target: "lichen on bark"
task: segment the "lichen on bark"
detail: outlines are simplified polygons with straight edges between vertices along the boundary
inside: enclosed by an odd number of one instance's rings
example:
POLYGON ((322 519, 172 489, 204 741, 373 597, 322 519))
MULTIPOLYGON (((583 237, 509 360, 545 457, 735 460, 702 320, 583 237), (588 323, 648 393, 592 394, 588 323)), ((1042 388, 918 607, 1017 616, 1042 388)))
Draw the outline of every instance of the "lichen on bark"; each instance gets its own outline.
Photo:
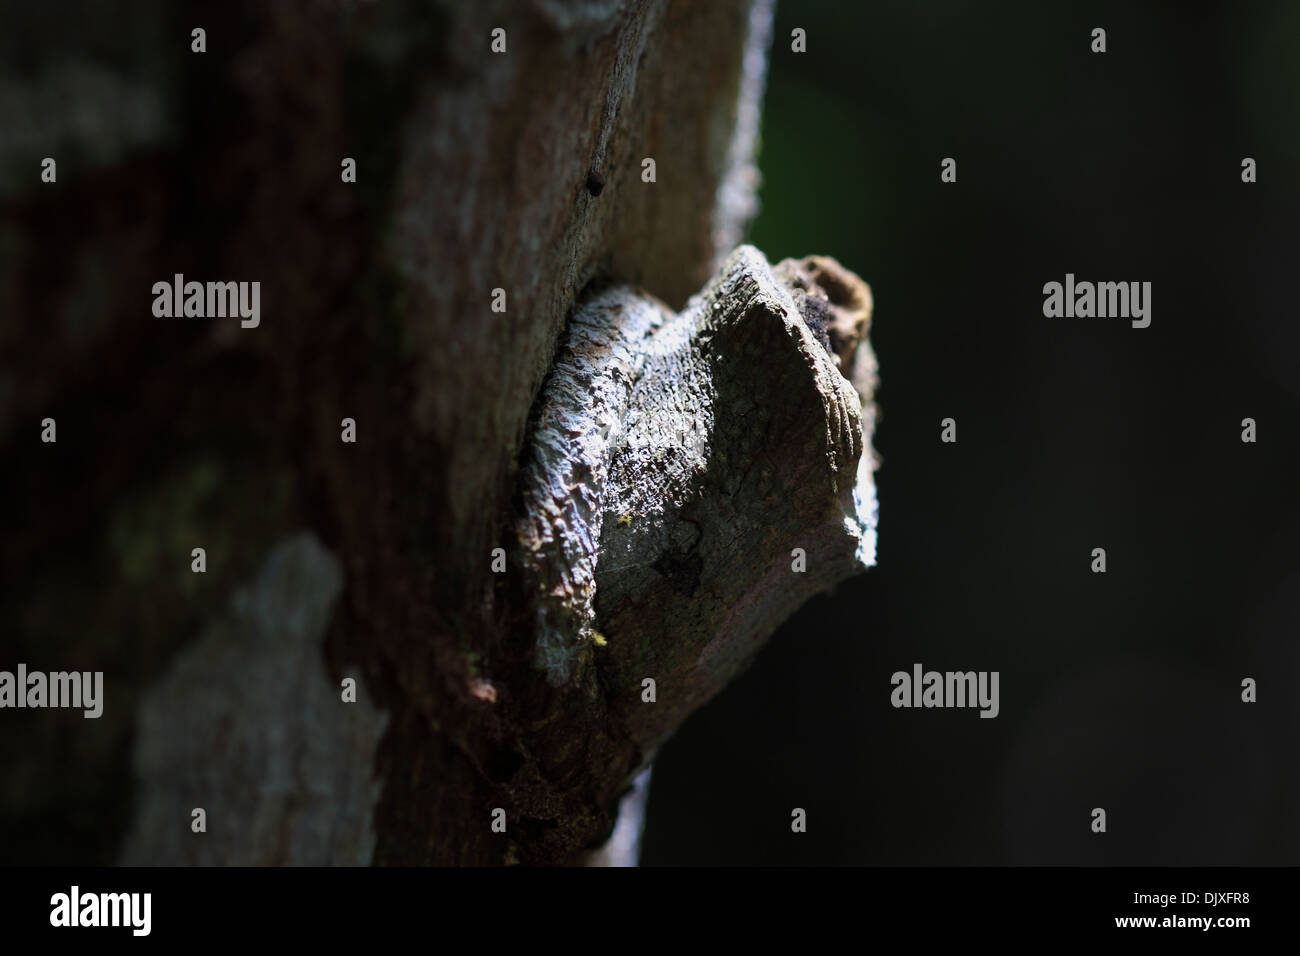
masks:
POLYGON ((380 790, 371 770, 387 717, 374 706, 359 678, 356 699, 345 703, 338 684, 330 681, 322 656, 322 644, 343 584, 340 564, 312 535, 301 534, 274 547, 254 580, 236 592, 226 610, 210 622, 200 640, 184 650, 140 704, 133 753, 137 797, 135 817, 121 859, 130 865, 231 864, 365 865, 374 851, 373 812, 380 790), (192 833, 192 811, 201 807, 212 829, 192 833))

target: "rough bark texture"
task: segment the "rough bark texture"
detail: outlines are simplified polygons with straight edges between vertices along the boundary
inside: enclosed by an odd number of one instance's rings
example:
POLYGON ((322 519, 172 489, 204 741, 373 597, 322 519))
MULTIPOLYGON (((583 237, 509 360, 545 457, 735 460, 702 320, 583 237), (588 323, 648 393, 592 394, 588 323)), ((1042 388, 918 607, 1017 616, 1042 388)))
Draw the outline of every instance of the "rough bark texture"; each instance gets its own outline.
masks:
POLYGON ((724 265, 753 209, 753 156, 771 0, 265 4, 242 0, 182 14, 167 3, 128 17, 98 10, 7 12, 0 94, 13 130, 0 145, 3 495, 11 504, 0 553, 6 657, 37 667, 105 670, 105 717, 94 723, 28 713, 3 736, 5 843, 16 860, 182 862, 544 863, 576 861, 610 835, 619 806, 644 805, 644 768, 663 737, 728 678, 791 608, 860 565, 871 549, 870 412, 835 369, 841 368, 868 399, 875 366, 859 340, 871 305, 866 288, 826 259, 770 266, 746 248, 724 265), (261 280, 263 324, 153 318, 149 288, 179 272, 198 280, 261 280), (59 157, 58 183, 40 183, 40 159, 59 157), (359 677, 358 704, 339 701, 342 677, 359 677), (58 444, 39 444, 42 417, 58 419, 58 444), (191 808, 208 809, 208 835, 190 833, 191 808), (191 27, 207 28, 208 53, 189 53, 191 27), (190 548, 207 548, 208 572, 190 573, 190 548), (339 442, 342 417, 357 420, 357 444, 339 442), (357 183, 340 182, 341 158, 357 159, 357 183), (643 678, 657 679, 657 703, 642 703, 643 678), (494 27, 506 29, 506 53, 489 51, 494 27), (807 572, 791 571, 792 548, 806 549, 807 572), (492 573, 493 548, 506 550, 506 573, 492 573), (491 829, 493 809, 506 810, 507 833, 491 829), (645 157, 656 159, 656 182, 641 181, 645 157), (506 312, 492 312, 493 289, 505 290, 506 312))
MULTIPOLYGON (((828 259, 781 263, 774 274, 759 251, 742 245, 701 295, 675 316, 653 298, 621 285, 581 302, 542 397, 525 474, 520 535, 526 566, 540 596, 535 636, 537 664, 556 688, 591 681, 588 697, 604 696, 612 719, 645 755, 734 675, 772 629, 809 596, 875 560, 873 462, 863 448, 862 399, 844 376, 827 332, 832 304, 844 314, 835 331, 842 354, 853 362, 870 314, 869 292, 859 280, 828 259), (642 699, 645 679, 655 681, 655 704, 642 699), (822 275, 837 301, 810 277, 822 275)), ((861 382, 869 395, 874 366, 864 345, 861 382)))
POLYGON ((312 537, 302 534, 276 547, 250 587, 237 591, 226 614, 214 621, 203 638, 182 653, 140 703, 134 768, 139 784, 139 806, 122 855, 127 864, 171 863, 257 865, 368 864, 374 849, 372 818, 379 790, 368 761, 338 761, 341 754, 374 754, 386 722, 361 689, 351 704, 340 707, 342 694, 326 674, 321 654, 323 637, 341 589, 342 577, 337 561, 312 537), (193 809, 200 807, 215 825, 200 838, 194 837, 193 809))

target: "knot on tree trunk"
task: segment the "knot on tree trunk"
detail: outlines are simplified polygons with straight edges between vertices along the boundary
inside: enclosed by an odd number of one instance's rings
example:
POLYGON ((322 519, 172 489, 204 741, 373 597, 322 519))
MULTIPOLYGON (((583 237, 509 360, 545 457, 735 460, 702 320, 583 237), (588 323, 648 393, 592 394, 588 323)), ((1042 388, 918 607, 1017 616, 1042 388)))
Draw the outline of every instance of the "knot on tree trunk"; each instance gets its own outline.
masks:
POLYGON ((870 442, 876 365, 866 337, 872 306, 868 285, 830 258, 812 257, 771 267, 759 250, 742 245, 679 314, 647 294, 626 286, 606 287, 579 302, 534 413, 531 447, 524 471, 518 535, 537 614, 535 662, 555 688, 596 682, 610 711, 645 755, 741 669, 776 626, 809 597, 874 562, 876 510, 870 442))

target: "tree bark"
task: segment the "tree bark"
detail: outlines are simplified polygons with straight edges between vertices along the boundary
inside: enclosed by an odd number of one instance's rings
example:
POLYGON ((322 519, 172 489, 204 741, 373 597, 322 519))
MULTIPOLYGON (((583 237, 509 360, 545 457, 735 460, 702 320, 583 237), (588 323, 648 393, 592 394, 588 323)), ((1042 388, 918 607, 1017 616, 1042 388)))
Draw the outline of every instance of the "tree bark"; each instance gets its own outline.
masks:
MULTIPOLYGON (((640 829, 628 818, 605 849, 621 805, 639 815, 654 752, 688 714, 723 687, 798 603, 875 560, 869 289, 830 258, 769 265, 758 250, 736 246, 755 207, 755 146, 771 0, 534 0, 528 3, 231 3, 191 25, 160 6, 157 22, 100 24, 123 51, 154 44, 157 55, 132 71, 99 62, 82 36, 81 67, 110 77, 109 140, 42 116, 37 104, 78 72, 47 62, 4 80, 26 123, 3 154, 4 241, 23 252, 8 269, 11 315, 62 315, 58 328, 31 321, 4 328, 7 398, 0 410, 9 500, 29 503, 3 538, 4 602, 19 658, 106 671, 104 725, 42 724, 94 787, 66 786, 67 764, 13 740, 3 745, 31 786, 5 792, 14 831, 62 807, 65 845, 16 844, 18 857, 78 861, 500 864, 627 861, 640 829), (263 281, 262 325, 151 317, 148 289, 171 276, 263 281), (67 818, 115 822, 90 851, 67 818), (39 183, 40 157, 61 154, 58 184, 39 183), (39 445, 40 420, 59 420, 58 445, 39 445), (190 27, 207 27, 208 53, 188 52, 190 27), (56 261, 72 270, 66 293, 50 292, 56 261), (208 549, 208 572, 190 573, 191 547, 208 549), (340 180, 343 157, 357 160, 356 184, 340 180), (355 419, 357 443, 340 441, 341 419, 355 419), (193 809, 205 809, 208 833, 191 831, 193 809), (355 703, 340 695, 345 677, 359 685, 355 703)), ((29 32, 53 29, 30 12, 29 32)))

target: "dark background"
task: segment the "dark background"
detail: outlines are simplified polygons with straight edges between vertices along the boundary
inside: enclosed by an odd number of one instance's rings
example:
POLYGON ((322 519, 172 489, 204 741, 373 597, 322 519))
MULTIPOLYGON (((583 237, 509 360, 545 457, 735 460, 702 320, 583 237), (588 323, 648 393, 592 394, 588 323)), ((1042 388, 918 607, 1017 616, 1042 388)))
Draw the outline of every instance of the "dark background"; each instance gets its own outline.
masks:
POLYGON ((879 567, 810 603, 777 634, 750 671, 686 724, 662 751, 653 774, 644 863, 1039 864, 1272 864, 1300 862, 1296 744, 1300 721, 1300 576, 1295 568, 1300 346, 1293 300, 1300 163, 1300 4, 779 3, 762 129, 763 210, 749 238, 771 258, 830 253, 874 286, 873 340, 881 365, 879 567), (889 675, 919 662, 928 669, 1001 671, 1001 715, 992 721, 971 710, 893 710, 889 675), (1126 319, 1043 318, 1041 286, 1070 272, 1083 281, 1152 281, 1152 326, 1135 330, 1126 319), (958 444, 940 443, 940 419, 956 418, 958 444), (791 808, 808 810, 808 833, 791 833, 791 808), (1258 680, 1258 704, 1240 702, 1244 676, 1258 680), (942 158, 957 159, 958 183, 940 183, 942 158), (1090 53, 1092 27, 1107 29, 1107 53, 1090 53), (1106 548, 1108 573, 1090 573, 1092 548, 1106 548), (1242 418, 1257 419, 1258 443, 1240 442, 1242 418), (1091 808, 1106 808, 1108 832, 1091 833, 1091 808), (1241 183, 1241 159, 1257 160, 1258 183, 1241 183), (807 30, 807 53, 790 52, 792 28, 807 30))

